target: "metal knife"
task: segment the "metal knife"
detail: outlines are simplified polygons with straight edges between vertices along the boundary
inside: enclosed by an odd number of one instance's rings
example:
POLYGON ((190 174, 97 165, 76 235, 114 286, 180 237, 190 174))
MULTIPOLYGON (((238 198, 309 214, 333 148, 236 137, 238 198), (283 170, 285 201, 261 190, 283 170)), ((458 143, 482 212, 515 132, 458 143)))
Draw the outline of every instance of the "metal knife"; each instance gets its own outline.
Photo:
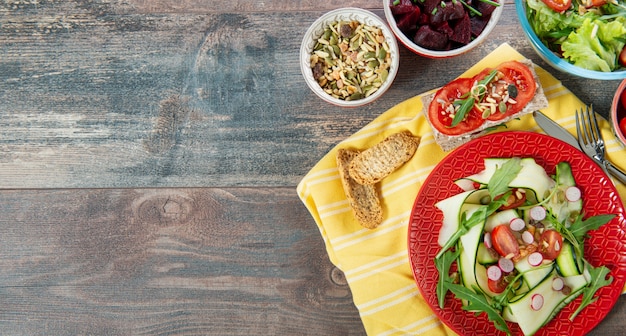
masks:
MULTIPOLYGON (((571 145, 582 152, 581 148, 576 138, 560 125, 539 111, 534 111, 533 114, 535 120, 540 127, 549 135, 559 139, 571 145)), ((592 159, 601 166, 606 165, 607 171, 622 183, 626 184, 626 174, 607 160, 603 163, 598 161, 592 157, 592 159)))
POLYGON ((582 151, 577 139, 564 128, 553 120, 548 117, 540 111, 534 111, 533 116, 538 125, 549 135, 554 137, 571 145, 582 152, 582 151))

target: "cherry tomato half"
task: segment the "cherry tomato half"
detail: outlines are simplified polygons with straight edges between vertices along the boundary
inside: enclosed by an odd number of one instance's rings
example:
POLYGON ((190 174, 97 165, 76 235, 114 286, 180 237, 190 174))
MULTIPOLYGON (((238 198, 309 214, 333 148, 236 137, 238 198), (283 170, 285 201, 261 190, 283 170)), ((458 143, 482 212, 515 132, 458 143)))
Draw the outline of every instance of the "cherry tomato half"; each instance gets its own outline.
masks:
MULTIPOLYGON (((619 62, 621 65, 626 67, 626 47, 625 45, 619 55, 619 62)), ((622 101, 624 101, 623 99, 622 101)))
MULTIPOLYGON (((516 61, 508 61, 500 64, 495 69, 502 73, 503 77, 497 81, 492 82, 487 85, 487 94, 483 100, 488 96, 496 101, 498 106, 502 100, 503 95, 494 96, 489 94, 491 92, 505 93, 507 90, 511 93, 510 97, 516 103, 504 102, 507 109, 503 112, 498 111, 490 115, 487 119, 492 121, 499 120, 516 113, 522 110, 534 96, 536 91, 537 86, 531 70, 523 63, 516 61)), ((479 81, 489 74, 489 71, 484 70, 475 77, 475 81, 479 81)))
POLYGON ((572 1, 570 0, 542 0, 546 5, 552 9, 557 12, 562 12, 570 8, 571 6, 572 1))
POLYGON ((563 238, 559 232, 555 230, 547 230, 542 233, 539 243, 539 251, 541 252, 545 259, 553 260, 557 258, 561 251, 563 246, 563 238))
POLYGON ((589 8, 596 7, 600 7, 606 4, 608 2, 605 0, 590 0, 591 4, 588 6, 585 7, 589 8))
POLYGON ((515 256, 519 255, 520 251, 518 242, 508 225, 499 225, 494 228, 491 233, 491 236, 493 247, 500 255, 504 257, 510 256, 515 256))
POLYGON ((493 292, 497 294, 502 293, 507 288, 508 284, 506 281, 504 276, 502 276, 499 280, 493 281, 495 280, 488 279, 488 288, 493 292))
POLYGON ((620 120, 619 127, 623 135, 626 136, 626 117, 625 117, 620 120))
POLYGON ((432 126, 440 132, 447 135, 457 135, 472 131, 482 125, 484 121, 480 112, 476 108, 472 108, 461 122, 452 127, 453 117, 448 110, 448 106, 452 105, 455 100, 462 99, 471 89, 473 82, 473 78, 459 78, 444 86, 438 90, 429 106, 428 113, 432 126))

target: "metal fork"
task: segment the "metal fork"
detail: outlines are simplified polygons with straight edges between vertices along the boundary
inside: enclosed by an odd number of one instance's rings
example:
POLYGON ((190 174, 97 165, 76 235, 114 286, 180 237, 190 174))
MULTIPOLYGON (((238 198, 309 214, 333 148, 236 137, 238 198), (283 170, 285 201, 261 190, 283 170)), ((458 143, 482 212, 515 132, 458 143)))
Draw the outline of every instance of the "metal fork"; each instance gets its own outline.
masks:
POLYGON ((598 165, 602 168, 607 175, 610 173, 623 183, 626 183, 626 174, 613 165, 607 160, 605 158, 605 144, 598 124, 596 115, 593 110, 593 107, 586 106, 585 109, 576 110, 576 126, 579 145, 588 156, 595 160, 598 165))
POLYGON ((602 137, 597 123, 597 119, 592 107, 586 106, 585 110, 581 109, 576 111, 576 125, 579 144, 585 153, 596 161, 603 169, 608 176, 609 174, 604 157, 605 155, 605 148, 604 141, 602 137))

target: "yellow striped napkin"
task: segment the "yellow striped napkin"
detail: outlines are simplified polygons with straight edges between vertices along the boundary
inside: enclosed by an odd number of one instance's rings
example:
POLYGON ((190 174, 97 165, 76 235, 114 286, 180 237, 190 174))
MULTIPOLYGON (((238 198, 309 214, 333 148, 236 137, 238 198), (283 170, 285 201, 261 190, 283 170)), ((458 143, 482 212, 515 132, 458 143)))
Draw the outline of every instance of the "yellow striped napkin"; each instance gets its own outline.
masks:
MULTIPOLYGON (((379 116, 369 124, 347 139, 341 142, 317 163, 298 185, 297 190, 299 196, 312 215, 324 239, 331 262, 344 272, 352 292, 355 305, 358 309, 368 335, 455 335, 452 331, 442 324, 422 298, 415 283, 408 260, 407 235, 410 213, 419 188, 437 163, 446 155, 434 141, 430 126, 421 111, 422 107, 421 97, 424 93, 400 103, 379 116), (364 149, 401 130, 408 130, 421 137, 421 143, 413 158, 406 164, 379 183, 384 213, 384 221, 376 230, 363 229, 354 218, 342 188, 335 160, 336 149, 342 147, 364 149)), ((541 111, 575 134, 574 109, 584 106, 582 102, 556 79, 543 69, 535 67, 549 102, 549 107, 541 111)), ((461 76, 472 76, 486 67, 493 67, 506 60, 520 60, 524 57, 507 44, 503 44, 461 76)), ((622 149, 612 134, 608 123, 602 119, 603 134, 607 143, 608 158, 626 170, 626 150, 622 149)), ((530 114, 518 120, 509 121, 507 130, 527 130, 541 132, 530 114)), ((617 185, 622 200, 626 200, 626 185, 617 185)))

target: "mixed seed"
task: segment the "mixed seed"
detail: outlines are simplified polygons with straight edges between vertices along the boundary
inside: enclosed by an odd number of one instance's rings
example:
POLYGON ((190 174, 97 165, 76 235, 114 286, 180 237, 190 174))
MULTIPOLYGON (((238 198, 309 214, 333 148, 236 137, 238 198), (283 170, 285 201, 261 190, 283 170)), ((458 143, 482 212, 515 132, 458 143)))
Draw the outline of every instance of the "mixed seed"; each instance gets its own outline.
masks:
POLYGON ((391 61, 391 55, 389 46, 380 27, 370 26, 357 21, 336 21, 326 27, 323 34, 318 39, 310 58, 310 65, 315 79, 326 93, 336 98, 348 101, 361 99, 369 96, 378 90, 388 77, 391 61))

